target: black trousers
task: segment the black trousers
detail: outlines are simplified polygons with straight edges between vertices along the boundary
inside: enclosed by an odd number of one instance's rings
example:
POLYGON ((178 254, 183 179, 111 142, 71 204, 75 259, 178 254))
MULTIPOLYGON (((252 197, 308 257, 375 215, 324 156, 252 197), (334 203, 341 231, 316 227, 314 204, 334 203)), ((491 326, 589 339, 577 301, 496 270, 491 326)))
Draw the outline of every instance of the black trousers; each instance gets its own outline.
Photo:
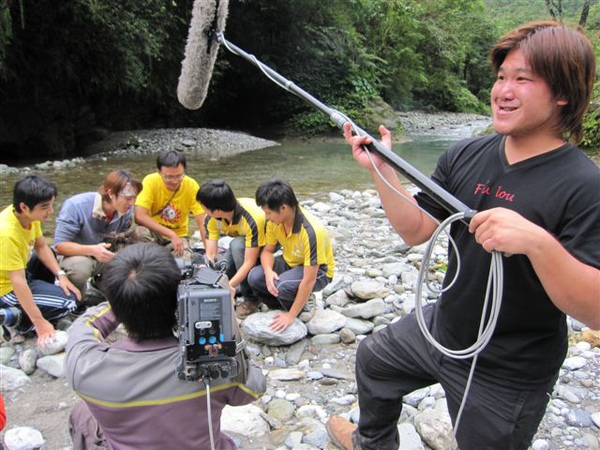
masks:
MULTIPOLYGON (((456 360, 443 355, 426 341, 419 328, 414 314, 410 314, 399 321, 368 337, 358 347, 356 361, 356 375, 359 397, 360 416, 359 425, 353 438, 357 448, 365 450, 397 450, 400 444, 397 424, 402 408, 402 398, 413 391, 439 382, 444 389, 450 415, 454 424, 462 400, 472 360, 456 360)), ((524 450, 528 448, 543 416, 558 373, 551 381, 535 389, 508 388, 504 385, 490 382, 488 377, 479 377, 476 368, 457 432, 457 441, 461 450, 524 450)), ((430 323, 433 310, 430 306, 424 310, 426 319, 430 323)))

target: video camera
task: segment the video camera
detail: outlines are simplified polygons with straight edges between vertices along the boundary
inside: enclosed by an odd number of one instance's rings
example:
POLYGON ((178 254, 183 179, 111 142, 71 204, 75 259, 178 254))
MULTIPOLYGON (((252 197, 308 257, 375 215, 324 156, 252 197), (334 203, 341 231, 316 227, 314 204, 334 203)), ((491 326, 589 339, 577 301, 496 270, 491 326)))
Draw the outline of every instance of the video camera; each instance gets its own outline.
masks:
POLYGON ((242 343, 236 340, 235 328, 236 324, 229 286, 224 270, 219 272, 198 262, 194 262, 182 269, 182 280, 178 288, 178 331, 180 352, 177 365, 178 378, 188 381, 195 381, 199 379, 214 379, 235 377, 240 369, 236 355, 241 349, 242 343))

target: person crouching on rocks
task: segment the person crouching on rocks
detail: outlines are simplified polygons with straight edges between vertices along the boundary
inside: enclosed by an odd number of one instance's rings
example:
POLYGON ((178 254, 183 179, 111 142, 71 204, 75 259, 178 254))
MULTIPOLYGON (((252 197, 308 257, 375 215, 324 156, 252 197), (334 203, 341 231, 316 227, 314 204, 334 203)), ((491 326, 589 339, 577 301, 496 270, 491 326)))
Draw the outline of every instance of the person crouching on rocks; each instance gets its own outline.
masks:
POLYGON ((332 246, 328 232, 321 222, 301 207, 290 184, 285 181, 277 179, 263 182, 256 191, 256 204, 260 205, 267 217, 266 236, 266 244, 261 254, 261 265, 252 269, 248 277, 250 286, 258 298, 270 308, 283 309, 283 312, 275 316, 270 326, 272 331, 282 332, 290 326, 307 305, 313 291, 320 291, 333 280, 334 268, 334 260, 332 246), (281 246, 282 256, 274 256, 277 244, 281 246))
POLYGON ((57 189, 54 183, 37 175, 27 175, 14 185, 13 204, 0 211, 0 311, 3 323, 10 335, 11 339, 34 330, 38 338, 38 345, 42 346, 55 335, 54 325, 62 318, 75 311, 81 296, 80 291, 73 285, 59 265, 53 252, 42 234, 41 222, 48 220, 53 212, 53 204, 57 195, 57 189))
POLYGON ((205 224, 206 245, 205 256, 211 266, 215 265, 219 257, 219 237, 224 236, 233 237, 223 257, 227 265, 226 273, 229 279, 229 284, 234 300, 238 290, 244 300, 236 309, 239 318, 243 318, 255 310, 258 300, 247 282, 247 277, 251 269, 259 263, 260 252, 265 243, 265 212, 250 198, 237 198, 229 185, 224 180, 210 180, 201 186, 196 197, 206 213, 205 224))
POLYGON ((92 276, 99 273, 104 265, 114 258, 116 249, 107 241, 118 234, 128 231, 133 223, 133 207, 137 196, 142 190, 142 183, 128 170, 121 169, 112 171, 105 177, 102 185, 97 192, 88 192, 77 194, 65 200, 57 217, 54 238, 54 245, 60 265, 74 285, 85 295, 86 283, 92 276))

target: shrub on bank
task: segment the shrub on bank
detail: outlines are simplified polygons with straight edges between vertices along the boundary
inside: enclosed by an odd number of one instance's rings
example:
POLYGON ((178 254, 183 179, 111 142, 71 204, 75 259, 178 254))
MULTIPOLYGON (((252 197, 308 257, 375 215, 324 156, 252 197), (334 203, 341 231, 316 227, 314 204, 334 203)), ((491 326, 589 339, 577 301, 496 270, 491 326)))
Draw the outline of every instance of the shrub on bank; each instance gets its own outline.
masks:
POLYGON ((594 98, 587 113, 584 118, 583 127, 583 138, 581 143, 582 147, 589 149, 595 149, 596 153, 600 152, 600 80, 596 85, 594 98))

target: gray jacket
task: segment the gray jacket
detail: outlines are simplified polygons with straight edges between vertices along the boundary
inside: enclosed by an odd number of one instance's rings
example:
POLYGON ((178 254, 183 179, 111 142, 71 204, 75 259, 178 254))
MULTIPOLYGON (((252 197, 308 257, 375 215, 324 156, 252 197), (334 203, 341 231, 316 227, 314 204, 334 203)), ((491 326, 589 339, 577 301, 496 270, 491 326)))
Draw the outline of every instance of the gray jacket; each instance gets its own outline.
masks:
MULTIPOLYGON (((84 399, 103 431, 107 440, 115 450, 128 449, 157 449, 178 448, 201 449, 210 448, 206 394, 205 385, 201 382, 180 381, 176 372, 176 363, 178 355, 178 341, 175 337, 137 342, 124 338, 111 344, 105 340, 116 328, 118 324, 110 307, 106 302, 95 308, 91 308, 70 327, 65 364, 66 377, 73 389, 84 399)), ((232 440, 220 432, 220 422, 221 412, 225 405, 239 406, 253 402, 266 390, 266 380, 260 368, 251 361, 239 356, 243 363, 241 373, 235 378, 214 380, 210 387, 210 394, 215 448, 226 450, 237 448, 232 440)))

